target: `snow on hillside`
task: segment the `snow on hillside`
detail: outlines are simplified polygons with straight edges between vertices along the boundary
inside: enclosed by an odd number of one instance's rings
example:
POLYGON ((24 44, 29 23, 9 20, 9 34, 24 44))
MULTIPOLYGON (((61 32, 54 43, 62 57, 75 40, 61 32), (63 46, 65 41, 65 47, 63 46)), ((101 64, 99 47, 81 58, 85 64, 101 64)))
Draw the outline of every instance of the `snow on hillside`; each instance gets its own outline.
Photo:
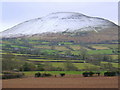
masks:
POLYGON ((2 32, 3 37, 16 37, 24 35, 31 35, 44 33, 48 32, 52 33, 68 31, 69 32, 74 32, 76 30, 86 31, 89 30, 93 30, 97 31, 97 30, 93 28, 97 27, 104 28, 115 26, 115 24, 107 20, 100 18, 95 17, 91 17, 84 15, 80 13, 66 12, 58 12, 56 13, 52 13, 44 17, 40 18, 38 18, 27 21, 24 22, 9 29, 2 32), (91 29, 88 29, 89 27, 91 29), (86 27, 87 29, 85 29, 86 27))

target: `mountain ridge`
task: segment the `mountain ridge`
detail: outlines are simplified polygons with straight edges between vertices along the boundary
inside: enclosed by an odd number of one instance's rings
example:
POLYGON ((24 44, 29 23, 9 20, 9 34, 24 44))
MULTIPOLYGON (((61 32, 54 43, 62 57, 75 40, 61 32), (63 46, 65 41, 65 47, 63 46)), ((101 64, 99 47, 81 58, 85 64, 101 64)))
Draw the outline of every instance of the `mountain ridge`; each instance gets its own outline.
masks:
POLYGON ((57 33, 61 32, 59 33, 66 32, 73 32, 73 33, 77 31, 79 32, 82 31, 93 31, 98 32, 105 29, 106 28, 112 28, 118 26, 112 22, 111 22, 108 20, 101 18, 95 17, 91 17, 80 13, 66 12, 55 12, 57 13, 52 13, 44 17, 40 18, 38 18, 26 21, 15 26, 9 29, 2 32, 3 37, 8 37, 6 38, 15 37, 19 37, 23 36, 39 34, 48 33, 57 33))

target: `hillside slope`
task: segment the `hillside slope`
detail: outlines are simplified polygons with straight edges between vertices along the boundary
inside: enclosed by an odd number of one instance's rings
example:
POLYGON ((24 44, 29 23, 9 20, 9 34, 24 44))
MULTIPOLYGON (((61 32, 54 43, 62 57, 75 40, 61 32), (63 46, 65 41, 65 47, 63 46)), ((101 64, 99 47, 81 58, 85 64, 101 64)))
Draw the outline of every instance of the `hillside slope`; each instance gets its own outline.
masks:
MULTIPOLYGON (((2 32, 2 36, 6 38, 17 37, 21 37, 21 36, 41 34, 43 35, 43 33, 46 34, 46 33, 51 35, 51 33, 53 34, 54 32, 54 34, 58 33, 64 35, 68 34, 67 35, 71 36, 72 35, 69 33, 76 33, 73 35, 72 36, 77 35, 77 36, 80 35, 79 32, 92 31, 96 33, 103 31, 107 32, 105 31, 109 29, 111 29, 108 32, 110 31, 110 33, 112 28, 112 33, 116 32, 118 31, 114 28, 117 28, 117 24, 116 26, 113 22, 111 22, 108 20, 102 19, 104 18, 91 17, 84 15, 80 13, 66 12, 58 12, 56 13, 52 13, 44 17, 40 18, 38 18, 26 21, 9 29, 2 32)), ((89 37, 84 37, 87 38, 89 37)))

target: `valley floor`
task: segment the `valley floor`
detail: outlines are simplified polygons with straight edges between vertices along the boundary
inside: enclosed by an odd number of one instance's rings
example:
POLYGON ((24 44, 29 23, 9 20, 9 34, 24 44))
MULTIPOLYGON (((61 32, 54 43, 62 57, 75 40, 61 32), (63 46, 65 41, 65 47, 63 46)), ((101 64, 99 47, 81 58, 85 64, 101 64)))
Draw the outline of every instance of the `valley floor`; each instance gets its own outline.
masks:
POLYGON ((90 77, 84 77, 76 75, 74 76, 73 74, 72 76, 58 77, 46 77, 36 78, 32 77, 17 79, 10 79, 4 80, 2 81, 3 87, 4 88, 118 88, 118 77, 102 77, 104 76, 96 77, 98 76, 90 77))

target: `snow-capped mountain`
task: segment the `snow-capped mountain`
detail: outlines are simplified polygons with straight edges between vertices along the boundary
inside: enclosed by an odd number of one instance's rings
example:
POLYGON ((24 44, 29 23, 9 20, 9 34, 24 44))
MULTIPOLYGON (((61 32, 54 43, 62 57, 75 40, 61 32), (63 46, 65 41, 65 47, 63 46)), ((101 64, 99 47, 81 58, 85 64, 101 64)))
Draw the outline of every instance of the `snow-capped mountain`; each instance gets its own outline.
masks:
POLYGON ((9 29, 2 32, 2 36, 5 37, 17 37, 21 36, 30 35, 46 33, 51 33, 68 32, 73 32, 78 30, 81 31, 95 31, 97 32, 104 29, 105 28, 109 28, 115 26, 117 26, 112 22, 108 21, 110 20, 101 19, 103 18, 91 17, 87 16, 80 13, 66 12, 58 12, 56 13, 52 13, 44 17, 40 18, 38 18, 26 21, 9 29))

